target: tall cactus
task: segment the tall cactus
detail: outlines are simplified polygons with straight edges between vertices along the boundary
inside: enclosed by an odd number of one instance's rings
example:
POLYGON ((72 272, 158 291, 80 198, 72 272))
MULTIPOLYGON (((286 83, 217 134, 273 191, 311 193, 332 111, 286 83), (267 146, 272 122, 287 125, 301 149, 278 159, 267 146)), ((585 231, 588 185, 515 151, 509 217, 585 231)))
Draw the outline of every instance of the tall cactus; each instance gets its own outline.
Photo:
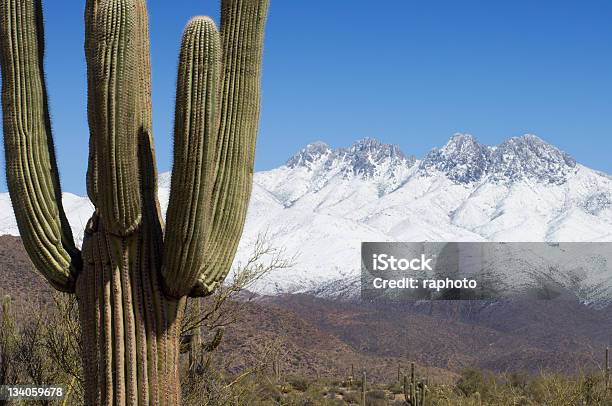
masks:
POLYGON ((179 61, 174 140, 174 161, 170 198, 165 231, 156 195, 157 179, 151 122, 150 63, 146 0, 86 0, 85 13, 90 143, 87 192, 96 209, 86 227, 82 252, 76 247, 63 207, 50 123, 43 68, 44 38, 41 0, 0 0, 0 47, 3 83, 2 98, 8 186, 23 242, 36 267, 57 290, 77 294, 83 341, 83 360, 87 405, 145 404, 180 405, 179 370, 179 327, 186 298, 209 295, 224 280, 234 257, 242 231, 251 190, 255 143, 258 125, 263 34, 269 0, 221 0, 221 27, 219 32, 211 18, 193 17, 184 31, 179 61))
POLYGON ((405 374, 403 377, 403 389, 405 400, 407 405, 412 406, 425 406, 427 397, 428 389, 426 381, 428 380, 417 382, 416 378, 415 369, 415 364, 411 362, 410 375, 410 383, 408 382, 408 378, 405 374))

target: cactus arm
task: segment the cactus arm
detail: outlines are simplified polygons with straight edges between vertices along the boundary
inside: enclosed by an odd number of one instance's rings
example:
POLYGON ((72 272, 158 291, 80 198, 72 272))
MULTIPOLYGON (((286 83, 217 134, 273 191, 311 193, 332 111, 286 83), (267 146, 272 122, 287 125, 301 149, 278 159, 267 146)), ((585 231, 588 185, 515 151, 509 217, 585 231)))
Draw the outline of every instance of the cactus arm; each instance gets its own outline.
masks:
POLYGON ((221 0, 221 30, 224 74, 221 90, 220 127, 215 159, 216 174, 212 194, 212 220, 204 254, 204 264, 197 282, 189 295, 193 296, 207 296, 225 279, 233 261, 243 229, 252 187, 255 146, 259 120, 261 70, 262 64, 264 31, 269 4, 269 0, 221 0))
POLYGON ((156 222, 154 226, 156 234, 162 235, 162 218, 158 198, 158 179, 152 125, 151 74, 150 46, 147 5, 145 0, 136 0, 136 10, 138 18, 137 22, 138 26, 137 32, 138 36, 136 49, 138 50, 139 97, 137 107, 141 119, 138 126, 139 146, 140 177, 143 203, 143 214, 148 213, 147 220, 156 222))
POLYGON ((185 30, 181 46, 176 106, 174 146, 174 160, 171 185, 171 190, 167 215, 163 265, 162 272, 166 294, 173 297, 181 297, 187 295, 195 284, 203 265, 206 238, 210 222, 211 193, 214 176, 215 149, 218 131, 218 92, 221 69, 221 46, 219 34, 213 21, 206 17, 195 17, 190 21, 185 30))
MULTIPOLYGON (((138 120, 136 126, 138 133, 138 156, 143 206, 143 211, 148 211, 150 214, 149 218, 158 223, 157 228, 161 236, 161 212, 157 196, 157 172, 152 126, 151 75, 150 48, 149 38, 148 15, 146 0, 135 0, 136 5, 137 25, 134 37, 137 44, 133 46, 137 52, 138 63, 135 68, 138 76, 138 95, 137 106, 138 120)), ((98 186, 99 182, 96 146, 95 138, 93 136, 90 141, 89 162, 87 176, 87 188, 89 197, 93 204, 97 206, 98 186)), ((94 94, 96 86, 95 80, 89 79, 88 84, 88 118, 92 134, 94 134, 97 127, 96 118, 96 106, 94 94)), ((93 30, 99 0, 87 0, 85 10, 85 25, 93 30)), ((95 41, 94 35, 85 35, 85 51, 88 61, 94 61, 95 41)), ((92 62, 88 67, 88 77, 93 78, 92 62)))
MULTIPOLYGON (((98 178, 97 153, 95 147, 95 140, 91 138, 89 144, 89 150, 88 165, 86 179, 87 192, 91 202, 96 206, 98 197, 98 178)), ((88 120, 90 127, 95 127, 94 121, 96 117, 95 114, 95 97, 94 99, 95 84, 92 80, 88 80, 87 99, 87 106, 88 120)), ((95 19, 95 0, 86 0, 85 11, 85 27, 93 27, 95 19)), ((85 52, 87 61, 93 60, 94 46, 95 42, 91 35, 85 35, 85 52)), ((91 64, 87 64, 87 78, 93 77, 93 73, 91 64)))
POLYGON ((67 292, 73 292, 76 275, 81 268, 80 253, 75 247, 71 231, 62 206, 60 187, 49 118, 43 68, 44 43, 43 36, 42 7, 40 0, 0 0, 0 49, 3 81, 2 98, 4 117, 4 133, 7 181, 18 226, 25 246, 35 266, 55 288, 67 292))
POLYGON ((86 12, 86 32, 91 38, 86 47, 86 56, 88 61, 89 89, 94 91, 89 102, 90 116, 90 131, 93 144, 91 150, 95 156, 91 161, 95 166, 89 170, 90 192, 94 191, 95 204, 106 230, 115 235, 124 236, 131 234, 140 226, 142 216, 138 154, 138 138, 140 117, 137 113, 137 102, 139 98, 139 90, 134 87, 138 79, 137 65, 139 57, 134 45, 139 35, 137 31, 137 13, 134 0, 93 0, 86 5, 91 9, 86 12))

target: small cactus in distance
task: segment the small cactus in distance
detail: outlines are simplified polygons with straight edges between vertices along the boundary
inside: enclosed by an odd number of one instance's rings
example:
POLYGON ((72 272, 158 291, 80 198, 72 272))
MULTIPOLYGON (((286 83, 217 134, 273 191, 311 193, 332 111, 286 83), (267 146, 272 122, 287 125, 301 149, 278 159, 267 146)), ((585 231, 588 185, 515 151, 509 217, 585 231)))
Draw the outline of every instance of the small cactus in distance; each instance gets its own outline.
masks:
POLYGON ((606 347, 605 352, 605 358, 604 373, 605 385, 606 391, 608 391, 610 387, 610 376, 609 355, 609 347, 606 347))
POLYGON ((272 363, 272 368, 273 372, 274 380, 277 384, 281 383, 281 374, 282 376, 279 358, 278 354, 275 354, 272 363))
POLYGON ((361 394, 361 398, 362 406, 366 406, 367 394, 367 376, 366 371, 363 371, 362 376, 361 394))
POLYGON ((43 66, 44 36, 41 0, 0 0, 0 59, 2 71, 2 102, 8 187, 23 243, 35 266, 57 290, 77 294, 82 335, 86 405, 140 404, 175 405, 181 404, 179 380, 179 332, 186 298, 210 295, 225 278, 232 263, 243 228, 252 185, 255 144, 259 119, 262 50, 268 0, 221 0, 221 29, 208 17, 194 17, 184 30, 179 60, 174 135, 174 159, 170 197, 165 228, 157 198, 157 177, 152 128, 150 59, 146 0, 85 0, 85 55, 87 63, 90 140, 87 192, 96 209, 86 227, 82 251, 77 248, 63 208, 50 121, 43 66))
POLYGON ((410 372, 410 381, 408 381, 408 377, 405 374, 403 377, 403 387, 404 395, 406 403, 410 406, 425 406, 426 401, 427 397, 428 388, 426 382, 422 380, 417 382, 414 363, 411 363, 410 372))

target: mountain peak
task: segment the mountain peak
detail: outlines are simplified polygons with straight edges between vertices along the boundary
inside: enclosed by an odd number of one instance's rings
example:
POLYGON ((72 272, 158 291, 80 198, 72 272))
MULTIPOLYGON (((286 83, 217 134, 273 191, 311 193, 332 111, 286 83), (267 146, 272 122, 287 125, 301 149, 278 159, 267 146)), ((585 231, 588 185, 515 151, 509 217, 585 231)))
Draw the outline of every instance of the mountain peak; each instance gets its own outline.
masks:
POLYGON ((327 156, 332 152, 328 144, 324 142, 320 141, 315 142, 311 143, 297 153, 291 158, 287 161, 286 165, 291 168, 302 166, 306 167, 311 168, 314 163, 322 158, 322 157, 327 156))
POLYGON ((432 150, 421 162, 420 169, 423 173, 429 174, 433 170, 444 172, 450 180, 460 183, 468 183, 479 180, 485 175, 488 168, 491 154, 491 148, 479 143, 475 137, 469 134, 458 134, 453 135, 444 147, 432 150))
POLYGON ((346 149, 339 149, 342 151, 349 152, 353 154, 371 153, 386 157, 394 157, 405 158, 405 156, 397 144, 383 144, 380 140, 373 138, 366 137, 354 142, 352 146, 346 149))
POLYGON ((369 148, 373 147, 376 148, 381 146, 384 145, 381 141, 375 138, 368 137, 364 137, 355 141, 352 146, 352 147, 357 148, 369 148))
POLYGON ((563 151, 532 134, 527 134, 510 138, 495 149, 492 166, 497 179, 515 180, 526 176, 542 182, 560 184, 564 182, 568 173, 575 169, 577 164, 575 159, 563 151))
MULTIPOLYGON (((440 172, 454 182, 464 184, 481 181, 486 177, 494 181, 503 182, 529 179, 544 183, 562 184, 566 181, 567 175, 574 171, 577 164, 574 158, 533 134, 527 134, 510 138, 497 146, 488 146, 480 143, 475 136, 465 133, 455 133, 443 147, 434 149, 427 154, 419 164, 419 172, 427 176, 440 172)), ((383 178, 402 178, 417 160, 413 157, 406 156, 397 145, 386 144, 375 138, 366 137, 355 142, 349 147, 332 149, 327 143, 315 142, 308 145, 290 159, 286 165, 291 168, 303 167, 310 171, 322 170, 341 174, 345 177, 357 176, 383 178)))
POLYGON ((351 147, 338 149, 336 152, 339 157, 348 163, 349 172, 355 175, 360 175, 371 176, 380 168, 387 166, 397 166, 399 165, 412 166, 415 160, 407 158, 397 145, 389 144, 385 144, 376 139, 370 138, 364 138, 354 143, 351 147))
POLYGON ((471 134, 465 133, 455 133, 449 140, 443 149, 455 148, 456 147, 461 147, 465 145, 475 145, 479 144, 477 138, 471 134))
POLYGON ((557 155, 561 156, 569 161, 574 161, 573 158, 555 146, 547 142, 536 135, 527 133, 523 135, 511 137, 501 144, 500 147, 511 146, 516 149, 528 149, 535 152, 548 151, 557 155))
POLYGON ((355 142, 350 147, 333 149, 323 142, 316 142, 308 145, 290 159, 285 165, 291 168, 302 167, 312 170, 320 167, 328 170, 337 169, 346 176, 360 175, 368 177, 382 170, 393 170, 399 166, 411 167, 416 160, 412 157, 407 157, 397 145, 383 143, 378 139, 366 137, 355 142))
POLYGON ((527 178, 541 182, 560 184, 566 181, 567 176, 576 166, 576 162, 572 157, 532 133, 510 138, 498 146, 492 147, 480 144, 476 138, 469 134, 455 134, 444 147, 432 150, 421 162, 420 169, 423 174, 428 175, 435 170, 445 173, 448 178, 458 183, 469 183, 480 180, 487 175, 497 181, 513 181, 523 178, 527 178))

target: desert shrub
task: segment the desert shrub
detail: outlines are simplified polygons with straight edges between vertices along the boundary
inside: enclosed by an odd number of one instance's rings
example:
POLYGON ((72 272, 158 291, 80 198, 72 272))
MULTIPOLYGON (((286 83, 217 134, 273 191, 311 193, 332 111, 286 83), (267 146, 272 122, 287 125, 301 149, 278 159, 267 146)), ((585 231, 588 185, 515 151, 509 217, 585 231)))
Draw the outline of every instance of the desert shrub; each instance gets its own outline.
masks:
POLYGON ((82 403, 83 382, 81 378, 80 349, 80 334, 79 330, 76 297, 57 293, 53 295, 52 306, 39 307, 39 303, 20 307, 19 311, 10 307, 10 298, 5 298, 3 304, 3 312, 0 322, 0 384, 25 385, 33 384, 41 386, 55 384, 63 384, 67 390, 67 401, 77 404, 82 403))
POLYGON ((272 383, 267 382, 260 385, 257 391, 259 398, 263 400, 273 400, 278 402, 282 399, 282 394, 280 390, 272 383))
POLYGON ((334 399, 339 395, 340 391, 337 387, 331 387, 331 388, 327 390, 325 394, 325 398, 330 399, 334 399))
POLYGON ((283 403, 287 405, 296 406, 317 406, 321 404, 319 401, 317 401, 309 399, 304 399, 299 397, 299 395, 296 395, 296 396, 288 398, 283 403))
POLYGON ((528 373, 524 372, 512 372, 507 377, 508 385, 519 390, 524 391, 527 387, 530 381, 530 377, 528 373))
POLYGON ((392 393, 394 394, 398 394, 403 393, 403 385, 398 382, 396 382, 388 386, 388 390, 392 393))
POLYGON ((355 391, 349 391, 344 393, 343 398, 346 403, 353 404, 359 404, 361 400, 360 393, 355 391))
POLYGON ((0 385, 15 384, 18 380, 18 373, 15 360, 17 355, 18 337, 14 314, 11 307, 11 298, 7 296, 3 298, 2 307, 2 313, 0 316, 0 385))
POLYGON ((605 389, 605 382, 601 375, 597 374, 581 374, 575 377, 568 377, 556 374, 542 375, 532 380, 528 386, 527 393, 529 397, 537 404, 547 404, 554 406, 564 404, 562 399, 565 399, 565 404, 596 405, 612 405, 612 392, 605 389))
POLYGON ((592 375, 583 376, 580 380, 579 390, 584 401, 588 404, 593 404, 600 399, 599 387, 604 387, 602 380, 599 377, 592 375), (602 383, 602 385, 599 384, 602 383))
MULTIPOLYGON (((309 399, 323 399, 327 392, 327 388, 325 384, 319 381, 313 381, 306 391, 307 392, 303 392, 305 397, 309 399)), ((297 392, 298 396, 301 392, 297 392)))
POLYGON ((387 398, 386 393, 384 390, 371 390, 366 393, 366 398, 374 400, 375 399, 385 399, 387 398))
POLYGON ((301 392, 294 392, 284 397, 279 404, 285 406, 346 406, 346 403, 342 400, 337 398, 335 399, 327 398, 322 394, 318 392, 317 393, 301 392))
POLYGON ((461 371, 461 376, 456 385, 457 388, 464 396, 469 397, 478 392, 483 397, 487 394, 492 383, 490 378, 481 371, 473 368, 469 368, 461 371))
POLYGON ((388 404, 387 400, 385 399, 372 399, 366 398, 366 402, 368 406, 387 406, 388 404))

